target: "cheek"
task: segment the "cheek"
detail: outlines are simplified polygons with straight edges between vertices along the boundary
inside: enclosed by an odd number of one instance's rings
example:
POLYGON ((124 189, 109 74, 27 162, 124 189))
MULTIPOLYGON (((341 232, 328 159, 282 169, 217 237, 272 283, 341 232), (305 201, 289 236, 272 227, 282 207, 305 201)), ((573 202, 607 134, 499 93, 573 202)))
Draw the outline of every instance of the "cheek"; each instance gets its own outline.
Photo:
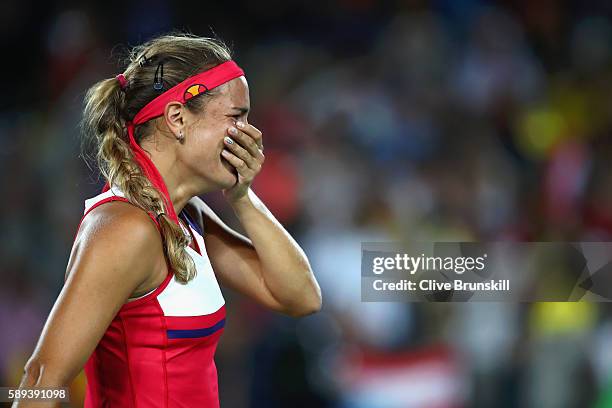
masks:
POLYGON ((190 138, 183 147, 184 154, 188 157, 189 161, 202 163, 202 161, 209 161, 217 156, 219 156, 223 145, 223 130, 215 128, 213 129, 207 128, 192 132, 190 138))

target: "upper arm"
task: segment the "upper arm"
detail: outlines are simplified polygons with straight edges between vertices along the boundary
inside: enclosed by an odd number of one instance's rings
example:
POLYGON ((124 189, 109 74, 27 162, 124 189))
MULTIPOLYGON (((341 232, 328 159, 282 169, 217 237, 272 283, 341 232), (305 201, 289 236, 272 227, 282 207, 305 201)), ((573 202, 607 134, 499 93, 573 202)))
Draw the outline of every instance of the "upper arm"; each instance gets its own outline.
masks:
POLYGON ((49 315, 36 348, 30 360, 49 372, 42 382, 57 383, 69 382, 80 371, 114 317, 136 287, 145 280, 154 269, 156 260, 155 251, 161 251, 161 238, 145 212, 127 203, 113 202, 95 208, 83 221, 75 241, 68 265, 68 277, 49 315))
POLYGON ((266 307, 281 312, 285 311, 283 305, 276 300, 266 285, 264 280, 258 255, 250 239, 227 226, 202 199, 196 196, 189 201, 196 209, 202 220, 205 228, 204 237, 207 253, 216 276, 221 284, 251 298, 266 307))

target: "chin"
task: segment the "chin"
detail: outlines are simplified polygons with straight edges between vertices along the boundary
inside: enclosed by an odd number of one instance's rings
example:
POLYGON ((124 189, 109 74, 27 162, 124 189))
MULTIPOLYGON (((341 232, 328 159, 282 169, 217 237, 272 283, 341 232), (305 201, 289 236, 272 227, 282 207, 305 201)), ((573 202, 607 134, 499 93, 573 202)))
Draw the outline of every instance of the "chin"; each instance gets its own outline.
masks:
POLYGON ((208 166, 205 168, 198 168, 202 182, 205 186, 205 192, 211 192, 218 191, 232 187, 237 181, 237 170, 228 163, 223 164, 222 159, 218 161, 217 166, 208 166))

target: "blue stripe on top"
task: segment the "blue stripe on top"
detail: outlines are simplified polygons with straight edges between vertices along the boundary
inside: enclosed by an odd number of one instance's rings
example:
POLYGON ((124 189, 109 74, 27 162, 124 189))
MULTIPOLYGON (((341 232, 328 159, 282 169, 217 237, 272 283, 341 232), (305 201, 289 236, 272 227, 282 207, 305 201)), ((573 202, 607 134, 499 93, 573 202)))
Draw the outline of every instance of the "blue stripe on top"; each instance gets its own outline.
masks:
POLYGON ((169 339, 186 338, 196 338, 209 336, 224 327, 225 323, 225 319, 223 319, 211 327, 206 328, 194 329, 176 330, 172 330, 168 329, 167 334, 169 339))
POLYGON ((199 235, 203 237, 204 235, 202 230, 198 224, 194 222, 191 218, 187 213, 187 212, 183 210, 181 213, 184 217, 184 219, 188 222, 192 229, 193 229, 198 232, 199 235))

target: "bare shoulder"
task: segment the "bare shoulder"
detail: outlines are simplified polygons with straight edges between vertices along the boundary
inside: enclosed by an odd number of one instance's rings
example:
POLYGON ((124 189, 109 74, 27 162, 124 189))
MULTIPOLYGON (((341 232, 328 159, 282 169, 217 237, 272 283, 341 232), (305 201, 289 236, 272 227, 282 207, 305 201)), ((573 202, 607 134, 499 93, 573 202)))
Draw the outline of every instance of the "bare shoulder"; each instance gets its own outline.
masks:
MULTIPOLYGON (((129 266, 136 258, 142 264, 146 264, 154 259, 156 254, 162 253, 163 249, 160 235, 153 221, 145 211, 131 204, 121 201, 113 201, 95 208, 84 218, 74 242, 71 258, 67 270, 67 277, 72 265, 77 259, 82 262, 91 259, 100 259, 102 265, 109 265, 118 262, 129 266)), ((147 268, 132 268, 134 272, 142 271, 146 273, 147 268)), ((103 269, 112 273, 110 268, 103 269)), ((146 279, 147 275, 141 278, 146 279)))
POLYGON ((137 234, 145 238, 153 238, 158 236, 159 234, 150 216, 143 210, 129 203, 122 201, 113 201, 97 207, 90 211, 83 221, 79 234, 84 233, 87 235, 92 234, 113 234, 113 231, 117 231, 124 232, 128 230, 133 232, 131 235, 137 234))

